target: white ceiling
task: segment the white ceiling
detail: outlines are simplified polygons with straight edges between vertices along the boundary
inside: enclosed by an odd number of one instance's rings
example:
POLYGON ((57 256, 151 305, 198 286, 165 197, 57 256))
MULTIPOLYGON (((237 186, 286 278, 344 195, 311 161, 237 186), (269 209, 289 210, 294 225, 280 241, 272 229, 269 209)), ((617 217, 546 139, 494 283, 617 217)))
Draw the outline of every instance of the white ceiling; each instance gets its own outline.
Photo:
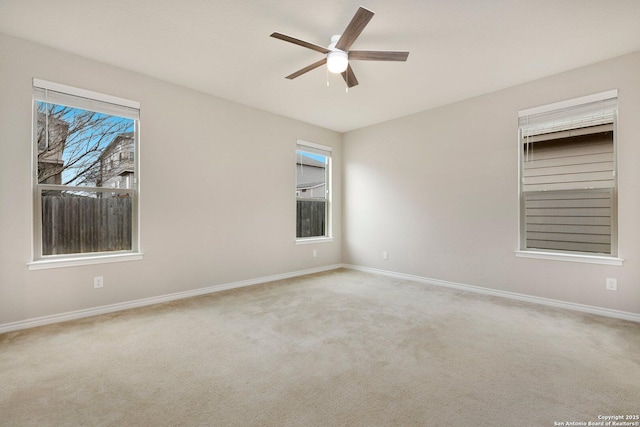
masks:
POLYGON ((640 51, 640 0, 212 0, 0 0, 0 32, 19 37, 278 114, 342 132, 428 109, 635 51, 640 51), (325 68, 318 68, 294 80, 288 80, 283 77, 322 58, 321 54, 268 36, 275 31, 327 47, 332 34, 340 34, 360 5, 377 13, 351 48, 366 50, 409 50, 407 63, 358 61, 351 63, 360 84, 347 92, 340 75, 329 75, 329 88, 325 68))

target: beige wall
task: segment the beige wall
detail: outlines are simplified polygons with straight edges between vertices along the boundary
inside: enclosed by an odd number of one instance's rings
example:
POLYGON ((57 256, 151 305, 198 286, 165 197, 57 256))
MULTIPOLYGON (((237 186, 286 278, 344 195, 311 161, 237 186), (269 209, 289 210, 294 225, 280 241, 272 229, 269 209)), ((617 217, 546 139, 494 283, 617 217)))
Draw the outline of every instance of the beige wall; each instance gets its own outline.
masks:
POLYGON ((0 325, 18 321, 240 281, 341 263, 341 134, 285 118, 14 38, 0 36, 0 325), (141 102, 141 246, 145 255, 142 261, 30 271, 27 267, 31 251, 31 163, 32 81, 34 77, 134 100, 141 102), (334 243, 295 246, 295 151, 298 138, 333 147, 334 175, 334 243), (104 289, 93 289, 94 275, 104 275, 104 289), (270 191, 256 194, 253 190, 258 182, 270 191), (313 248, 317 250, 317 258, 312 257, 313 248))
POLYGON ((344 244, 343 259, 345 263, 453 282, 635 313, 640 313, 640 65, 640 52, 576 70, 348 133, 344 137, 344 244), (619 186, 619 255, 626 260, 621 267, 546 260, 517 258, 514 254, 518 244, 518 168, 517 115, 519 110, 618 88, 619 90, 619 118, 617 131, 619 186), (607 277, 618 278, 618 292, 607 291, 604 284, 607 277), (382 251, 388 251, 389 260, 383 260, 382 251))
POLYGON ((349 133, 343 135, 0 34, 0 325, 194 289, 344 263, 640 314, 640 73, 640 53, 623 57, 349 133), (31 248, 31 101, 33 77, 141 101, 141 243, 145 256, 142 261, 31 271, 27 269, 31 248), (516 258, 518 219, 517 110, 616 88, 619 92, 618 154, 619 168, 619 255, 626 260, 622 267, 516 258), (295 146, 298 139, 333 146, 333 193, 334 243, 295 246, 295 146), (618 278, 618 292, 605 291, 605 277, 618 278), (92 280, 94 275, 104 275, 105 288, 93 290, 92 280), (261 194, 250 192, 258 181, 271 191, 261 194), (389 260, 382 260, 382 251, 389 252, 389 260))

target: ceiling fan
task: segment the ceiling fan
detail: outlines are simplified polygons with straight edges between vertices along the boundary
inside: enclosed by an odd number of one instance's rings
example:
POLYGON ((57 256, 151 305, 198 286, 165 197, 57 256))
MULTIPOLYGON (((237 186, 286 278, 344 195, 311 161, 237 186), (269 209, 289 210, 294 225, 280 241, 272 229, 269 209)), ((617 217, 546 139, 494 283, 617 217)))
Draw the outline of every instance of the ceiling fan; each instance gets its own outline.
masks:
POLYGON ((351 46, 372 18, 375 13, 361 6, 345 29, 342 35, 335 35, 331 37, 331 42, 327 48, 276 32, 272 33, 272 37, 298 45, 327 55, 326 57, 287 76, 286 79, 294 79, 314 69, 326 64, 329 72, 342 74, 348 88, 359 85, 349 61, 353 60, 390 61, 406 61, 410 52, 387 51, 350 50, 351 46))

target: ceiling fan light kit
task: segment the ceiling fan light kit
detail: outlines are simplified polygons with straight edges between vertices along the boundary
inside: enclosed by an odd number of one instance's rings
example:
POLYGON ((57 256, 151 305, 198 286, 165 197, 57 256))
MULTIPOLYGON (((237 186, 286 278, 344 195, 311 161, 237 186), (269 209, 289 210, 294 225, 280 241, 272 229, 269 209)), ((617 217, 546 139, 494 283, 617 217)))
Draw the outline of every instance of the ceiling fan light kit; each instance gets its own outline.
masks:
POLYGON ((342 73, 347 70, 348 64, 348 55, 346 52, 337 50, 327 53, 327 67, 329 72, 336 74, 342 73))
POLYGON ((325 54, 325 58, 299 70, 286 77, 288 79, 293 79, 314 69, 326 64, 328 71, 332 73, 341 74, 348 88, 355 86, 359 83, 348 60, 391 61, 406 61, 410 52, 384 51, 366 51, 348 50, 374 15, 372 11, 360 7, 344 31, 342 35, 335 35, 331 37, 331 44, 326 48, 279 33, 275 32, 270 36, 325 54))

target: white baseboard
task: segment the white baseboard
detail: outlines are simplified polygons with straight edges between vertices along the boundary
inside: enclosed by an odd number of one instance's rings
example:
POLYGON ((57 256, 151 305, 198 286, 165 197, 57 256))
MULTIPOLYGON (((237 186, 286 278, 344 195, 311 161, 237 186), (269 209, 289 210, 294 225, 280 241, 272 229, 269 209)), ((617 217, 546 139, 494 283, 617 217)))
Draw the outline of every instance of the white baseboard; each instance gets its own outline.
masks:
POLYGON ((2 324, 0 324, 0 334, 40 326, 99 315, 140 307, 223 291, 238 288, 317 273, 342 268, 341 264, 332 265, 299 271, 275 275, 218 285, 181 292, 103 306, 30 319, 2 324))
POLYGON ((640 314, 608 309, 527 295, 429 278, 367 267, 347 264, 336 264, 322 267, 223 284, 192 290, 103 306, 2 324, 0 324, 0 334, 30 328, 109 313, 166 302, 238 288, 317 273, 340 268, 344 268, 435 285, 516 300, 593 314, 636 322, 640 323, 640 314))
POLYGON ((499 290, 458 283, 429 278, 384 270, 347 264, 341 266, 345 268, 402 279, 420 282, 433 285, 451 288, 483 294, 538 304, 592 314, 619 319, 631 321, 640 323, 640 314, 633 313, 592 306, 556 300, 499 290))

